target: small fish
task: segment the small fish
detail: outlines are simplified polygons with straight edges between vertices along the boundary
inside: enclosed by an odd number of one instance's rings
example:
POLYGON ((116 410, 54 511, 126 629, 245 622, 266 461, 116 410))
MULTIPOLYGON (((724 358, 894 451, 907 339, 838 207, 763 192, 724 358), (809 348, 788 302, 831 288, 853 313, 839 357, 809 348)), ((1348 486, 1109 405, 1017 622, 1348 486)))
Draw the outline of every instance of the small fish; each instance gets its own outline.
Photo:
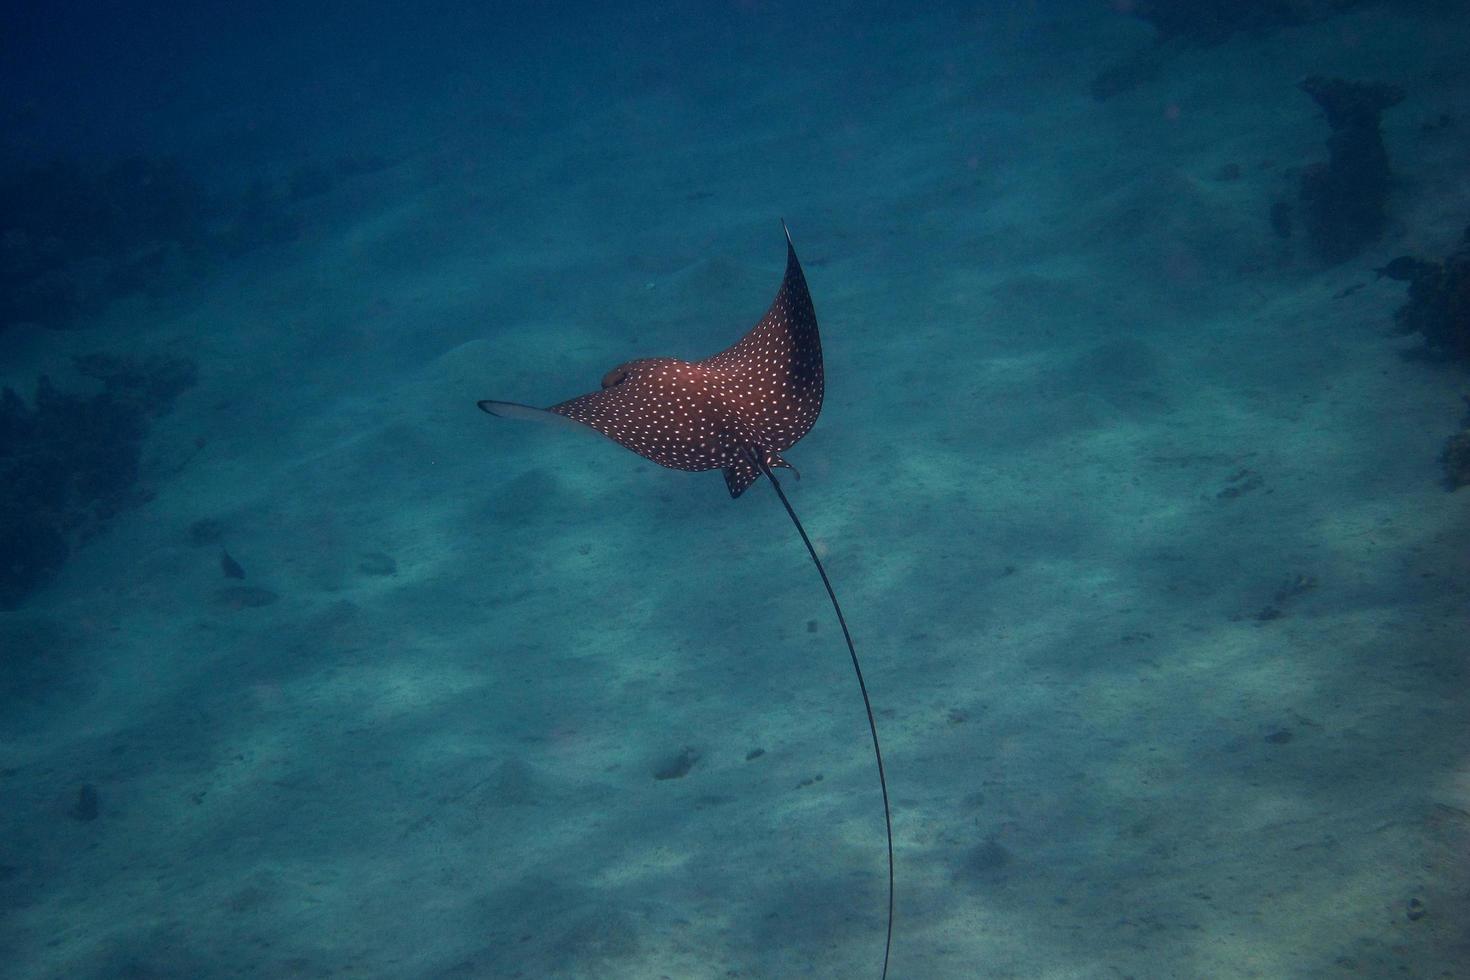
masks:
POLYGON ((222 547, 220 555, 220 566, 225 577, 232 579, 246 579, 246 573, 243 567, 222 547))

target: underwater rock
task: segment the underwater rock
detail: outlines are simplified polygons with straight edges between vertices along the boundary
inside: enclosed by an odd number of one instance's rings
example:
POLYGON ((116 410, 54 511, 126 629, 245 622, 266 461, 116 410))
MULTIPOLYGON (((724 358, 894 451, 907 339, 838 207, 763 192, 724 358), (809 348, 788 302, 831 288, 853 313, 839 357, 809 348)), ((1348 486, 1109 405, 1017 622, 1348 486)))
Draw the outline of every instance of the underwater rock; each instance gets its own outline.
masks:
POLYGON ((340 183, 386 168, 390 162, 378 156, 343 157, 331 167, 305 163, 282 181, 257 181, 242 193, 211 192, 174 160, 131 157, 100 167, 60 159, 43 165, 0 170, 0 331, 14 323, 32 323, 51 328, 65 328, 104 309, 111 301, 137 293, 163 293, 203 277, 218 261, 297 239, 303 227, 302 204, 334 190, 340 183))
POLYGON ((96 312, 113 299, 143 289, 171 274, 197 252, 204 237, 209 204, 203 190, 172 161, 127 158, 99 171, 61 160, 0 176, 0 213, 3 217, 0 271, 0 330, 12 322, 33 322, 49 327, 65 327, 80 316, 96 312))
POLYGON ((159 357, 136 360, 99 355, 75 358, 78 372, 102 382, 103 391, 87 397, 60 392, 45 375, 38 380, 32 407, 8 386, 0 392, 0 486, 6 487, 0 506, 0 609, 13 609, 58 571, 74 547, 103 530, 112 517, 141 499, 137 488, 142 444, 151 419, 169 412, 177 395, 194 383, 195 367, 190 361, 159 357))
POLYGON ((288 196, 293 202, 304 200, 329 193, 335 185, 334 177, 326 168, 314 163, 308 163, 295 168, 288 180, 288 196))
MULTIPOLYGON (((72 624, 43 617, 9 614, 0 617, 0 721, 24 724, 24 708, 39 707, 46 710, 67 703, 77 703, 91 688, 95 673, 83 668, 78 659, 81 644, 72 624)), ((4 778, 8 771, 0 768, 0 778, 4 778)))
POLYGON ((217 591, 214 596, 215 605, 232 610, 263 607, 276 602, 279 598, 278 594, 265 588, 250 586, 231 586, 217 591))
POLYGON ((1417 278, 1433 270, 1433 264, 1407 256, 1401 256, 1392 260, 1384 266, 1374 269, 1376 279, 1387 278, 1397 281, 1406 281, 1411 282, 1417 278))
POLYGON ((686 746, 676 755, 665 760, 657 766, 653 774, 656 780, 666 780, 683 778, 700 758, 700 754, 691 747, 686 746))
POLYGON ((501 764, 481 790, 480 797, 486 805, 498 807, 525 806, 536 806, 541 798, 548 795, 548 790, 530 767, 520 761, 512 759, 501 764))
POLYGON ((1452 491, 1470 484, 1470 426, 1449 438, 1444 451, 1443 458, 1446 485, 1452 491))
MULTIPOLYGON (((1451 492, 1470 484, 1470 412, 1467 413, 1462 423, 1463 429, 1448 439, 1441 458, 1444 469, 1446 486, 1451 492)), ((1470 407, 1470 396, 1465 396, 1466 405, 1470 407)))
MULTIPOLYGON (((1409 282, 1408 301, 1395 312, 1397 331, 1403 334, 1419 334, 1423 341, 1422 348, 1412 354, 1425 359, 1470 361, 1470 227, 1466 227, 1457 249, 1442 261, 1431 261, 1409 256, 1397 257, 1378 270, 1379 276, 1409 282)), ((1448 438, 1440 455, 1446 488, 1452 492, 1470 484, 1470 411, 1461 422, 1461 430, 1448 438)), ((1470 395, 1465 402, 1470 408, 1470 395)))
POLYGON ((1404 100, 1403 89, 1382 83, 1361 83, 1313 75, 1299 86, 1323 109, 1332 132, 1328 142, 1329 162, 1312 164, 1302 172, 1299 191, 1305 225, 1321 257, 1331 263, 1346 261, 1381 236, 1386 224, 1386 205, 1391 175, 1387 151, 1381 135, 1380 120, 1382 112, 1404 100))
POLYGON ((222 522, 214 519, 201 519, 192 523, 187 530, 187 537, 192 547, 199 547, 220 542, 223 536, 224 528, 222 522))
POLYGON ((1095 101, 1102 101, 1152 82, 1160 74, 1164 61, 1161 48, 1154 46, 1142 50, 1098 72, 1090 85, 1090 92, 1095 101))
POLYGON ((222 547, 220 554, 220 564, 223 575, 227 578, 243 580, 246 576, 245 569, 222 547))
POLYGON ((1215 495, 1217 499, 1234 499, 1259 489, 1265 486, 1265 480, 1260 474, 1247 468, 1242 468, 1226 479, 1226 486, 1219 490, 1215 495))
POLYGON ((1297 598, 1317 588, 1317 579, 1313 576, 1305 574, 1297 574, 1274 593, 1271 603, 1261 608, 1252 618, 1258 622, 1270 622, 1281 618, 1286 615, 1285 607, 1297 598))
POLYGON ((197 382, 196 364, 187 359, 153 356, 138 360, 100 353, 93 353, 72 358, 79 374, 104 382, 105 393, 120 403, 153 417, 166 414, 177 397, 197 382))
POLYGON ((985 886, 1005 881, 1008 876, 1007 872, 1013 862, 1013 856, 1009 849, 992 836, 969 849, 952 875, 955 881, 975 886, 985 886))
POLYGON ((1278 604, 1284 604, 1315 589, 1318 584, 1316 577, 1308 574, 1298 573, 1285 583, 1274 595, 1274 602, 1278 604))
POLYGON ((97 819, 100 813, 100 798, 96 788, 93 784, 87 783, 81 786, 78 792, 76 800, 68 812, 72 818, 80 821, 89 822, 97 819))
POLYGON ((1424 355, 1437 360, 1470 360, 1470 228, 1467 228, 1456 250, 1441 262, 1428 261, 1406 256, 1396 258, 1383 268, 1382 274, 1410 282, 1407 303, 1394 313, 1399 332, 1406 334, 1419 333, 1424 340, 1424 355))
POLYGON ((1139 0, 1130 7, 1133 15, 1150 23, 1161 39, 1180 38, 1204 47, 1221 43, 1236 33, 1263 35, 1283 27, 1295 26, 1327 18, 1357 4, 1361 0, 1139 0))
POLYGON ((1116 8, 1152 25, 1156 33, 1155 43, 1099 72, 1089 86, 1094 99, 1100 101, 1150 82, 1159 74, 1168 54, 1184 49, 1217 46, 1238 33, 1263 36, 1283 28, 1297 26, 1325 19, 1356 5, 1362 0, 1130 0, 1116 3, 1116 8))
POLYGON ((1287 239, 1291 237, 1293 229, 1292 215, 1293 211, 1292 207, 1288 202, 1278 201, 1271 206, 1269 213, 1270 224, 1273 232, 1278 238, 1287 239))
POLYGON ((0 610, 14 609, 33 590, 56 574, 69 556, 70 550, 63 535, 56 526, 49 524, 33 524, 7 517, 4 506, 0 505, 0 563, 0 610))
POLYGON ((304 223, 299 213, 285 206, 277 191, 264 181, 257 180, 251 185, 241 201, 233 222, 220 238, 219 245, 225 257, 236 258, 261 249, 289 244, 300 237, 304 223))
POLYGON ((395 559, 385 553, 377 552, 364 554, 357 568, 366 575, 387 577, 396 575, 397 568, 395 559))

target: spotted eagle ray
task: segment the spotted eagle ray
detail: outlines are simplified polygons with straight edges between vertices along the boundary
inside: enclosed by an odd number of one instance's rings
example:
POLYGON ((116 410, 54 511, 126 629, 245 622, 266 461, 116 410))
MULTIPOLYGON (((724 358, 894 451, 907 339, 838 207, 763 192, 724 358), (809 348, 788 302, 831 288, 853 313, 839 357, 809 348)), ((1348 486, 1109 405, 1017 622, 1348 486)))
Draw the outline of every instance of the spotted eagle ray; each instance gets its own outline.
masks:
POLYGON ((541 409, 510 402, 482 400, 477 403, 484 412, 501 417, 580 423, 597 431, 635 453, 668 468, 690 471, 722 470, 731 498, 737 498, 762 475, 768 479, 816 566, 841 628, 865 707, 881 790, 887 839, 888 907, 882 976, 886 978, 892 939, 894 903, 894 864, 890 806, 877 728, 865 681, 841 607, 819 556, 772 470, 793 467, 779 453, 794 446, 814 425, 822 407, 824 388, 822 349, 814 307, 790 234, 783 221, 787 244, 787 263, 783 281, 765 316, 733 346, 706 359, 691 362, 667 357, 644 358, 620 364, 604 376, 599 390, 541 409))

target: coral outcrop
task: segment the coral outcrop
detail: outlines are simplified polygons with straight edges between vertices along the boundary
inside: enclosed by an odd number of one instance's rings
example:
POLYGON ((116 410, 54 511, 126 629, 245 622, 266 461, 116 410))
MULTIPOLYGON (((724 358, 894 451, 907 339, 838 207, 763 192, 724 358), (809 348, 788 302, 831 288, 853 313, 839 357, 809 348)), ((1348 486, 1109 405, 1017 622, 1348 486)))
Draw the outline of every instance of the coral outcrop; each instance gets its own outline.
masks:
POLYGON ((1442 455, 1446 486, 1453 491, 1465 486, 1470 486, 1470 416, 1466 417, 1464 428, 1448 439, 1442 455))
POLYGON ((1171 54, 1181 49, 1215 46, 1238 34, 1262 36, 1283 28, 1305 24, 1324 19, 1359 4, 1363 0, 1133 0, 1115 5, 1153 26, 1157 36, 1153 44, 1100 71, 1091 84, 1092 96, 1100 101, 1150 82, 1159 74, 1171 54))
MULTIPOLYGON (((1419 334, 1424 344, 1416 354, 1429 360, 1470 362, 1470 227, 1466 227, 1457 249, 1440 262, 1406 255, 1395 258, 1377 271, 1380 276, 1410 283, 1408 301, 1396 311, 1395 318, 1400 334, 1419 334)), ((1441 454, 1446 486, 1453 491, 1470 484, 1470 412, 1466 413, 1460 431, 1449 437, 1441 454)), ((1465 402, 1470 409, 1470 396, 1465 402)))
POLYGON ((66 327, 80 317, 100 310, 109 300, 135 291, 161 276, 169 265, 185 262, 199 252, 207 206, 202 190, 173 164, 131 158, 95 174, 74 164, 57 162, 0 177, 0 328, 14 322, 31 322, 50 327, 66 327))
POLYGON ((133 157, 101 168, 64 160, 0 173, 0 329, 22 322, 63 329, 103 309, 113 300, 139 292, 165 292, 202 277, 214 264, 259 248, 286 243, 300 236, 308 202, 335 189, 340 183, 387 167, 388 161, 375 157, 348 157, 332 165, 304 164, 280 180, 259 179, 238 195, 208 191, 177 164, 167 161, 133 157))
POLYGON ((1364 83, 1314 76, 1300 85, 1322 108, 1332 132, 1328 142, 1329 161, 1308 166, 1302 173, 1299 194, 1305 227, 1321 257, 1332 263, 1346 261, 1381 236, 1387 221, 1386 207, 1392 174, 1380 127, 1381 112, 1404 100, 1401 88, 1381 83, 1364 83))
POLYGON ((1183 38, 1202 46, 1221 43, 1235 33, 1264 34, 1283 27, 1299 25, 1322 19, 1356 5, 1362 0, 1140 0, 1131 8, 1134 15, 1152 24, 1162 39, 1183 38))
POLYGON ((1409 282, 1408 301, 1396 311, 1395 318, 1399 331, 1405 334, 1419 334, 1423 340, 1425 355, 1431 359, 1470 361, 1470 228, 1466 228, 1457 249, 1440 262, 1405 256, 1397 258, 1378 271, 1380 275, 1409 282))
POLYGON ((60 392, 46 376, 39 379, 32 405, 9 387, 0 392, 0 485, 6 489, 0 496, 0 609, 14 608, 61 569, 73 547, 100 531, 116 514, 137 501, 141 451, 150 420, 169 411, 176 397, 195 382, 195 366, 187 360, 157 357, 140 362, 101 354, 76 359, 78 372, 100 383, 101 391, 85 396, 60 392))

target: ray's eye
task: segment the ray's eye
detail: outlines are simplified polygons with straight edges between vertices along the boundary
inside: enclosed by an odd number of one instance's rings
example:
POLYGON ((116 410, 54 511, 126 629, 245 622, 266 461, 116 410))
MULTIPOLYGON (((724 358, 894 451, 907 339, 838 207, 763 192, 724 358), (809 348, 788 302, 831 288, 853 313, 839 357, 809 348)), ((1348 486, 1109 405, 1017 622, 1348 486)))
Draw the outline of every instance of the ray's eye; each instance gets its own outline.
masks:
POLYGON ((601 382, 601 388, 606 389, 614 387, 626 379, 631 373, 626 365, 622 365, 611 370, 604 376, 601 382))

